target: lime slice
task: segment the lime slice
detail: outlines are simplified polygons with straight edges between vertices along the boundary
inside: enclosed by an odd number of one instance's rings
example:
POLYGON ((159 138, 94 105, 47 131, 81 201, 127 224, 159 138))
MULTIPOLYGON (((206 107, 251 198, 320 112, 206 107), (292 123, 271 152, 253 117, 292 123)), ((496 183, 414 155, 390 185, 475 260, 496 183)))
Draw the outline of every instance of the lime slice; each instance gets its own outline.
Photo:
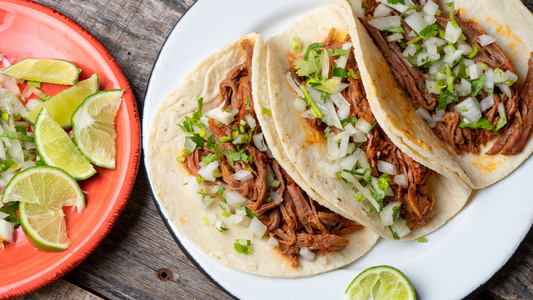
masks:
POLYGON ((395 268, 388 266, 377 266, 366 269, 353 280, 345 292, 345 299, 353 300, 364 299, 368 299, 371 294, 373 299, 380 300, 384 299, 391 300, 416 300, 415 292, 408 278, 400 271, 395 268))
POLYGON ((67 85, 75 85, 78 81, 78 77, 81 70, 74 64, 65 60, 51 59, 24 59, 6 68, 2 73, 7 76, 25 80, 49 83, 67 85))
POLYGON ((71 122, 73 126, 73 138, 80 151, 91 163, 105 168, 116 169, 115 157, 116 153, 115 142, 116 138, 115 123, 114 121, 119 107, 124 89, 119 90, 110 90, 98 92, 88 97, 78 108, 73 115, 71 122))
POLYGON ((36 166, 25 170, 14 176, 4 190, 2 196, 2 202, 6 203, 9 202, 17 201, 49 207, 60 208, 64 206, 76 206, 79 214, 86 208, 84 196, 80 188, 75 179, 70 176, 67 172, 58 168, 49 166, 36 166))
POLYGON ((72 87, 61 92, 54 96, 49 100, 36 107, 22 116, 25 120, 34 125, 37 116, 43 107, 45 107, 54 120, 58 123, 65 129, 71 128, 71 116, 78 107, 85 99, 85 98, 99 90, 99 79, 98 74, 95 73, 88 79, 82 81, 72 87))
POLYGON ((67 236, 66 228, 66 224, 62 208, 48 207, 30 203, 20 202, 19 207, 19 216, 22 228, 31 244, 40 250, 54 252, 65 250, 71 243, 67 236))
POLYGON ((46 109, 44 107, 37 118, 34 128, 34 138, 36 148, 42 160, 48 165, 57 167, 64 170, 77 180, 87 179, 96 173, 95 169, 79 151, 73 142, 59 124, 50 117, 46 109))

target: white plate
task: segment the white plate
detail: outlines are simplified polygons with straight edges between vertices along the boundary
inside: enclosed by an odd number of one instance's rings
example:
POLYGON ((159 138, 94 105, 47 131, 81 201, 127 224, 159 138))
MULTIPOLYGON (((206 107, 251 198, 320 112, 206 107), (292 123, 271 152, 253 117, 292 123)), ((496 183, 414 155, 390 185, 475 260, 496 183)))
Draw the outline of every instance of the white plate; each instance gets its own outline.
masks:
MULTIPOLYGON (((249 274, 229 268, 203 253, 187 239, 171 224, 170 229, 205 272, 230 293, 241 299, 342 299, 345 289, 355 276, 368 267, 379 265, 391 265, 401 270, 411 281, 420 299, 445 300, 465 298, 489 280, 509 259, 523 240, 532 225, 533 207, 529 190, 531 184, 530 175, 533 171, 533 160, 529 159, 511 175, 491 187, 477 192, 463 210, 438 231, 427 236, 427 243, 407 242, 397 242, 382 240, 365 256, 344 268, 310 278, 294 279, 269 278, 249 274)), ((223 46, 250 32, 257 32, 263 35, 265 41, 305 14, 329 4, 327 0, 271 0, 267 1, 233 0, 215 1, 199 0, 181 19, 168 38, 153 69, 145 99, 143 122, 143 148, 147 147, 149 131, 157 108, 167 95, 171 93, 189 71, 204 58, 223 46)), ((156 203, 166 223, 170 223, 156 198, 156 203)))

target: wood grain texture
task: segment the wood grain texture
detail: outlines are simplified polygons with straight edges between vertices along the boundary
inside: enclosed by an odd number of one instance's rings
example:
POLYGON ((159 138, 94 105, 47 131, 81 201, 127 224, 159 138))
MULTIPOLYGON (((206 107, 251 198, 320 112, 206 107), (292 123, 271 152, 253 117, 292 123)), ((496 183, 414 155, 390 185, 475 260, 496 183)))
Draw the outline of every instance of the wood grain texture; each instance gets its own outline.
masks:
POLYGON ((65 300, 69 299, 86 300, 98 300, 102 298, 95 295, 77 286, 62 279, 60 279, 44 287, 39 290, 21 297, 14 299, 17 300, 31 300, 50 299, 65 300))
MULTIPOLYGON (((86 260, 60 280, 21 299, 52 299, 61 294, 52 291, 74 290, 73 284, 86 290, 86 295, 80 293, 80 298, 73 297, 69 299, 95 299, 82 297, 97 296, 108 299, 231 299, 233 298, 220 289, 201 273, 185 256, 174 241, 160 218, 153 202, 143 165, 141 165, 138 177, 130 199, 123 213, 110 233, 101 244, 86 260), (164 268, 165 277, 159 271, 164 268)), ((162 45, 172 29, 194 0, 37 0, 69 16, 93 33, 112 53, 123 69, 130 82, 142 114, 143 102, 150 74, 162 45)), ((512 299, 533 299, 533 236, 528 236, 524 246, 512 260, 507 269, 478 296, 473 300, 512 299)), ((533 0, 523 0, 530 9, 533 8, 533 0)))

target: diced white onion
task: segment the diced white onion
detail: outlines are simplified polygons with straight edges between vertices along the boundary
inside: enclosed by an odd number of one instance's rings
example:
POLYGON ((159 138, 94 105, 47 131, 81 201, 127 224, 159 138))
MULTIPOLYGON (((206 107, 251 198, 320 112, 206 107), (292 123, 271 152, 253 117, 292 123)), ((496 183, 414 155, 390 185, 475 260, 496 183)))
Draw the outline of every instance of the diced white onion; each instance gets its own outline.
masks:
POLYGON ((340 158, 345 157, 347 153, 348 145, 350 138, 350 136, 349 135, 345 135, 341 140, 339 147, 339 153, 338 157, 340 158))
POLYGON ((482 67, 480 63, 476 63, 474 64, 469 66, 469 72, 471 81, 472 80, 479 79, 483 74, 483 72, 482 67))
POLYGON ((0 219, 0 243, 2 243, 4 241, 13 242, 13 236, 14 228, 13 224, 2 219, 0 219))
POLYGON ((250 230, 259 238, 262 238, 265 233, 267 229, 267 228, 260 220, 255 217, 254 218, 253 217, 249 226, 250 230))
POLYGON ((221 122, 226 125, 231 124, 229 123, 233 122, 234 115, 232 115, 232 113, 222 111, 222 107, 225 103, 221 103, 221 105, 207 112, 205 115, 214 119, 217 121, 221 122))
POLYGON ((518 81, 518 76, 509 70, 508 69, 505 73, 507 74, 508 78, 508 80, 512 81, 514 83, 517 79, 518 81))
MULTIPOLYGON (((388 204, 387 204, 384 208, 380 213, 381 221, 383 226, 390 226, 394 224, 393 216, 394 210, 394 208, 399 207, 401 207, 401 202, 392 202, 388 204)), ((398 214, 397 218, 398 216, 399 218, 399 212, 398 214)))
POLYGON ((378 18, 388 16, 393 10, 393 9, 383 4, 379 4, 375 9, 373 14, 373 18, 378 18))
POLYGON ((494 91, 494 83, 493 79, 494 75, 494 71, 490 68, 487 68, 489 69, 485 72, 486 78, 484 85, 483 90, 488 93, 493 93, 494 91))
POLYGON ((271 190, 272 191, 269 191, 268 195, 272 198, 274 203, 278 204, 282 202, 283 200, 284 199, 275 192, 271 190))
POLYGON ((427 122, 430 127, 430 128, 434 128, 436 125, 436 123, 431 116, 428 111, 427 111, 421 107, 415 111, 415 114, 419 117, 427 122))
POLYGON ((262 152, 264 152, 269 149, 268 148, 265 143, 263 139, 263 133, 259 133, 259 134, 252 135, 252 140, 254 144, 255 147, 262 152))
POLYGON ((413 30, 411 30, 408 35, 408 36, 412 38, 416 38, 417 36, 416 32, 413 30))
POLYGON ((235 180, 242 181, 247 181, 253 179, 253 176, 251 171, 241 170, 232 175, 232 176, 235 180))
POLYGON ((337 164, 333 164, 325 163, 325 165, 324 172, 329 175, 333 177, 336 177, 336 174, 342 170, 340 166, 337 164))
POLYGON ((500 119, 505 118, 506 118, 506 114, 503 103, 501 101, 498 105, 498 111, 500 118, 500 119))
POLYGON ((299 255, 307 261, 313 261, 315 257, 315 254, 306 247, 300 248, 299 255))
POLYGON ((405 5, 400 3, 396 4, 390 4, 388 0, 377 0, 380 2, 400 12, 404 12, 407 8, 414 5, 411 0, 407 0, 405 1, 405 5))
POLYGON ((219 166, 219 162, 218 160, 210 163, 206 166, 203 166, 203 163, 201 167, 197 172, 197 174, 204 178, 206 181, 215 182, 216 178, 214 177, 213 176, 213 171, 219 166))
POLYGON ((443 115, 444 117, 445 110, 437 110, 435 114, 432 117, 435 122, 442 121, 444 120, 443 115))
POLYGON ((440 71, 445 68, 445 66, 444 62, 440 61, 436 62, 432 65, 429 68, 429 74, 432 75, 436 74, 440 71))
MULTIPOLYGON (((334 60, 335 64, 340 68, 345 68, 347 61, 349 57, 349 53, 346 54, 341 56, 336 60, 334 60)), ((346 43, 344 43, 342 47, 343 50, 348 50, 352 48, 353 44, 354 43, 348 42, 346 43)), ((338 80, 341 82, 341 78, 337 77, 333 77, 338 80)))
POLYGON ((432 1, 427 1, 423 8, 423 12, 427 14, 432 16, 436 14, 436 12, 439 8, 438 4, 437 4, 432 1))
POLYGON ((323 122, 330 126, 335 126, 342 130, 341 124, 334 107, 332 102, 327 100, 325 104, 321 97, 321 92, 314 88, 306 85, 305 88, 308 91, 309 95, 319 110, 324 116, 322 119, 323 122))
POLYGON ((307 109, 307 105, 305 101, 301 98, 300 97, 296 97, 293 103, 294 107, 298 112, 302 113, 307 109))
POLYGON ((293 78, 291 72, 287 72, 285 76, 285 79, 286 81, 295 93, 297 93, 299 97, 304 98, 304 96, 302 92, 299 88, 297 84, 293 78))
POLYGON ((369 124, 368 122, 361 118, 357 120, 355 127, 359 130, 366 134, 368 134, 370 131, 373 125, 369 124))
POLYGON ((209 225, 214 225, 218 219, 217 219, 216 215, 212 212, 210 213, 206 216, 209 223, 209 225))
POLYGON ((464 50, 463 55, 468 55, 472 53, 473 51, 472 47, 467 43, 463 41, 460 40, 456 43, 458 43, 457 50, 464 50))
POLYGON ((363 142, 367 140, 367 137, 365 133, 359 130, 353 135, 353 140, 356 144, 357 143, 363 142))
POLYGON ((248 142, 248 135, 246 134, 239 134, 232 142, 232 144, 236 145, 240 144, 244 144, 248 142))
POLYGON ((228 223, 233 224, 238 224, 243 221, 243 216, 233 215, 232 215, 228 217, 228 223))
POLYGON ((235 117, 239 112, 239 110, 235 108, 233 109, 232 109, 231 113, 232 117, 235 117))
POLYGON ((492 107, 494 104, 495 103, 494 96, 493 94, 490 94, 487 98, 483 99, 480 103, 480 110, 483 112, 492 107))
POLYGON ((327 146, 328 152, 327 156, 329 160, 335 160, 338 158, 339 154, 339 149, 336 141, 335 140, 335 135, 334 133, 330 133, 327 138, 327 146))
POLYGON ((479 42, 481 46, 485 46, 495 42, 496 40, 495 38, 489 35, 481 35, 477 38, 479 38, 479 42))
MULTIPOLYGON (((338 165, 340 168, 340 170, 353 170, 357 162, 358 158, 358 154, 355 153, 353 154, 343 158, 339 161, 338 165)), ((360 149, 357 150, 361 151, 360 149)))
POLYGON ((471 83, 467 80, 463 78, 462 80, 461 78, 461 87, 466 93, 470 94, 471 92, 471 83))
POLYGON ((430 59, 428 53, 426 51, 422 51, 421 53, 417 55, 417 65, 420 66, 421 66, 430 61, 430 59))
POLYGON ((245 114, 245 119, 247 123, 250 127, 250 128, 254 128, 256 127, 256 123, 255 119, 252 115, 248 114, 246 116, 245 114))
POLYGON ((511 91, 509 87, 506 83, 502 83, 499 87, 500 90, 506 95, 510 98, 512 97, 512 95, 511 91))
POLYGON ((399 16, 388 16, 390 17, 385 17, 369 20, 368 23, 379 30, 383 31, 386 30, 397 27, 401 25, 401 20, 399 16))
POLYGON ((463 63, 467 68, 476 63, 475 62, 475 61, 471 59, 464 58, 462 61, 463 63))
POLYGON ((396 33, 389 35, 387 38, 388 41, 391 42, 401 40, 403 39, 403 34, 399 33, 396 33))
POLYGON ((267 242, 267 244, 273 248, 276 248, 278 244, 278 242, 275 238, 271 237, 270 237, 267 242))
POLYGON ((495 71, 493 77, 492 75, 492 80, 496 83, 504 82, 508 80, 508 75, 500 69, 496 73, 495 71))
POLYGON ((341 92, 349 86, 349 84, 347 83, 339 83, 336 87, 331 93, 332 94, 340 93, 341 92))
POLYGON ((403 20, 410 26, 410 27, 418 33, 419 33, 425 28, 430 25, 425 19, 425 18, 424 14, 420 12, 417 12, 412 14, 403 20))
POLYGON ((217 220, 215 223, 215 227, 220 231, 222 231, 221 229, 223 226, 224 225, 221 220, 217 220))
POLYGON ((437 50, 437 46, 434 44, 431 44, 427 45, 427 52, 431 61, 435 61, 439 59, 441 57, 437 50))
POLYGON ((454 62, 455 61, 460 59, 464 51, 465 50, 456 50, 452 53, 447 53, 444 58, 443 61, 446 63, 450 63, 450 64, 454 62))
POLYGON ((368 158, 365 152, 361 151, 358 155, 358 161, 361 168, 365 169, 370 168, 370 166, 368 158))
POLYGON ((33 161, 31 160, 27 160, 29 161, 24 162, 23 166, 21 167, 20 171, 22 171, 29 168, 37 166, 35 165, 37 164, 33 161))
POLYGON ((350 105, 346 99, 339 93, 335 93, 337 94, 331 94, 330 97, 331 101, 337 106, 337 114, 340 120, 344 120, 345 119, 349 116, 350 110, 350 105))
POLYGON ((426 22, 430 25, 434 24, 436 21, 437 20, 434 15, 429 15, 425 13, 424 14, 424 18, 426 22))
POLYGON ((240 205, 240 209, 239 210, 236 206, 235 211, 235 215, 240 216, 245 216, 247 215, 246 208, 244 205, 240 205))
POLYGON ((404 57, 408 57, 409 55, 414 56, 416 54, 416 50, 414 44, 409 44, 404 51, 403 54, 404 57))
POLYGON ((401 238, 408 234, 411 231, 407 225, 407 222, 403 219, 400 217, 398 217, 394 223, 395 224, 391 225, 391 229, 396 233, 399 238, 401 238))
POLYGON ((404 174, 397 174, 394 180, 397 185, 402 186, 407 186, 408 184, 408 179, 406 175, 404 174))
POLYGON ((387 173, 390 175, 395 175, 396 173, 396 166, 387 162, 380 160, 378 160, 378 171, 382 172, 387 173))
POLYGON ((330 67, 329 62, 329 56, 328 51, 323 51, 322 66, 321 77, 327 79, 329 78, 329 71, 330 67))
POLYGON ((440 38, 434 37, 430 37, 422 44, 426 47, 429 45, 435 45, 438 47, 446 45, 447 43, 446 41, 440 38))
POLYGON ((364 12, 364 10, 361 5, 361 1, 359 0, 352 0, 351 5, 350 5, 354 14, 359 18, 361 19, 365 17, 364 12))
POLYGON ((465 118, 472 123, 475 123, 482 117, 480 108, 480 104, 475 98, 471 97, 470 97, 455 106, 455 110, 461 115, 465 118))
POLYGON ((312 113, 311 110, 308 110, 300 114, 301 117, 307 118, 312 120, 316 119, 315 118, 312 113))
POLYGON ((438 91, 435 87, 437 83, 438 82, 434 81, 427 80, 426 82, 426 86, 429 92, 435 94, 440 94, 439 89, 438 91))
POLYGON ((451 21, 448 21, 445 32, 445 34, 444 38, 448 41, 452 43, 456 43, 461 35, 462 33, 462 31, 460 27, 455 28, 453 25, 451 21))
POLYGON ((10 181, 16 174, 14 171, 6 171, 2 174, 3 178, 0 179, 0 188, 5 188, 10 181))

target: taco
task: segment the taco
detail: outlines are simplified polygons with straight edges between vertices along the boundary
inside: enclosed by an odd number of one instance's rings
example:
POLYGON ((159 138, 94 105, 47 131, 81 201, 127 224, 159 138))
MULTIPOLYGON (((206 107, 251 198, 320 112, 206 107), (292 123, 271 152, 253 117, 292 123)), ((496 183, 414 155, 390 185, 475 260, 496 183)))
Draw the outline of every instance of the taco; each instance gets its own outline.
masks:
MULTIPOLYGON (((402 136, 389 132, 377 117, 375 109, 370 104, 353 51, 354 27, 349 24, 351 15, 345 6, 333 4, 307 15, 267 42, 267 71, 269 79, 270 103, 258 102, 262 105, 269 105, 284 151, 309 186, 326 201, 325 205, 337 207, 346 212, 346 216, 370 228, 384 238, 408 240, 417 238, 435 230, 458 212, 466 202, 471 191, 464 183, 458 184, 437 172, 439 164, 430 164, 431 169, 419 163, 421 155, 403 140, 402 136)), ((462 183, 458 174, 444 169, 446 175, 462 183)), ((425 146, 439 146, 438 142, 427 144, 418 141, 425 146)), ((446 156, 447 152, 443 150, 441 155, 446 156)))
MULTIPOLYGON (((398 95, 386 98, 375 96, 376 106, 389 107, 405 107, 404 102, 409 102, 407 110, 385 111, 391 121, 391 126, 398 131, 403 127, 401 119, 412 118, 415 114, 424 120, 424 128, 413 128, 414 132, 432 129, 433 135, 445 145, 454 161, 460 165, 468 177, 466 181, 473 188, 484 188, 504 178, 519 166, 533 151, 533 144, 530 139, 533 123, 532 67, 531 54, 533 43, 530 31, 533 26, 533 16, 519 0, 502 1, 494 0, 479 1, 469 0, 444 1, 440 4, 435 1, 421 1, 419 5, 410 1, 364 0, 351 3, 368 35, 357 21, 356 25, 359 36, 358 45, 362 59, 367 62, 363 67, 366 79, 374 78, 373 84, 399 87, 398 95), (390 65, 390 71, 384 71, 383 64, 390 65)), ((426 149, 428 157, 435 149, 426 149)))
POLYGON ((248 272, 266 276, 289 277, 309 276, 335 269, 350 263, 364 254, 376 243, 378 236, 361 225, 342 216, 319 203, 324 203, 321 197, 308 188, 298 183, 304 182, 294 166, 285 158, 272 122, 263 118, 269 114, 269 110, 255 105, 259 100, 268 96, 265 62, 266 50, 260 35, 250 34, 222 48, 201 63, 160 106, 151 129, 149 147, 147 151, 148 171, 155 194, 176 227, 184 236, 209 255, 230 266, 248 272))

